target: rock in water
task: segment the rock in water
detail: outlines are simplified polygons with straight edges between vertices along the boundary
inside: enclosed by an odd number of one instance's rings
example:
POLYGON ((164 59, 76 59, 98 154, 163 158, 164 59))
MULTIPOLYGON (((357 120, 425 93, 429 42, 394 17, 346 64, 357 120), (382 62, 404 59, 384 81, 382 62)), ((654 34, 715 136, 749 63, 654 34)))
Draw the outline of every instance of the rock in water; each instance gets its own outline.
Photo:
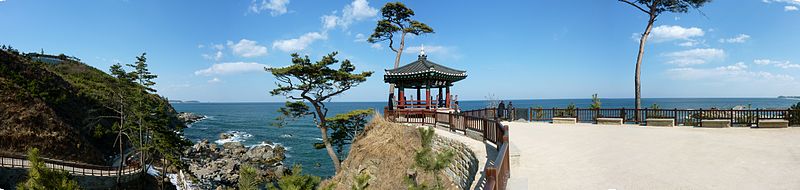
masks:
POLYGON ((238 182, 238 177, 239 169, 243 165, 248 165, 252 166, 258 170, 258 174, 265 179, 280 177, 286 170, 282 162, 285 158, 283 146, 263 143, 265 145, 255 146, 248 148, 239 142, 229 142, 225 143, 219 148, 216 143, 211 143, 207 140, 203 140, 194 145, 183 154, 188 161, 190 171, 200 182, 204 189, 213 189, 216 187, 234 187, 238 182))
POLYGON ((188 112, 179 112, 177 118, 182 121, 186 124, 191 124, 193 123, 207 118, 206 116, 188 112))

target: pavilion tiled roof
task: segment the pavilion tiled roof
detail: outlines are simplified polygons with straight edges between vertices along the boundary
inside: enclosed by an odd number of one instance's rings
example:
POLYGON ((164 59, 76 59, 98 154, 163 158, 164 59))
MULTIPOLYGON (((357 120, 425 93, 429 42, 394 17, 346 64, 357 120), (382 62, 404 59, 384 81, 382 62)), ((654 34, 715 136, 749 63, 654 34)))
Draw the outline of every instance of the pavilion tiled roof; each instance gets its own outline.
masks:
POLYGON ((435 63, 428 60, 426 55, 420 55, 417 60, 409 64, 400 67, 395 69, 389 69, 385 70, 387 76, 406 75, 413 75, 430 72, 446 75, 460 77, 466 77, 466 71, 459 70, 451 68, 441 65, 435 63))

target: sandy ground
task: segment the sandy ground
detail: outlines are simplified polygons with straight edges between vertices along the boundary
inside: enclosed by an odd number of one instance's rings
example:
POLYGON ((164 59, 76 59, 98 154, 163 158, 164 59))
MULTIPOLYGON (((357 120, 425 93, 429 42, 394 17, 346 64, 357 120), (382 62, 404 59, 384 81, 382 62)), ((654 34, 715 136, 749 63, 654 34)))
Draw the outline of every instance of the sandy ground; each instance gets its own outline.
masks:
POLYGON ((704 189, 800 189, 800 128, 766 129, 736 128, 715 129, 682 127, 662 128, 631 126, 608 126, 588 124, 566 125, 557 125, 542 123, 509 122, 511 144, 520 152, 519 164, 512 165, 509 189, 704 189))

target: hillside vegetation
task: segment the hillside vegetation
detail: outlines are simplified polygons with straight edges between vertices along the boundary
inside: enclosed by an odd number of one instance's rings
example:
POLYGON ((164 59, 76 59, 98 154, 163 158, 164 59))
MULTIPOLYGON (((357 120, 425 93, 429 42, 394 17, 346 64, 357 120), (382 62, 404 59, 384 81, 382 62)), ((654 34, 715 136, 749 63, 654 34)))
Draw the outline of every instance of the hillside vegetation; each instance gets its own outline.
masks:
MULTIPOLYGON (((324 188, 328 187, 345 190, 354 189, 398 189, 413 188, 409 186, 412 182, 408 181, 410 175, 414 175, 418 184, 436 184, 436 177, 415 167, 415 156, 423 147, 420 131, 415 127, 411 127, 400 124, 385 121, 380 116, 376 116, 367 126, 365 132, 352 144, 350 152, 342 164, 342 170, 330 179, 323 182, 320 186, 324 188)), ((445 181, 443 189, 459 189, 443 174, 438 172, 439 177, 445 181)))
MULTIPOLYGON (((97 69, 73 59, 65 59, 58 63, 45 63, 32 60, 28 54, 21 54, 16 50, 4 47, 0 52, 0 150, 10 153, 23 154, 30 148, 39 148, 43 157, 107 165, 109 157, 119 153, 119 145, 115 145, 115 140, 118 135, 119 108, 128 109, 138 104, 161 105, 149 115, 162 116, 169 118, 165 125, 148 129, 165 133, 154 133, 153 139, 169 133, 168 137, 177 135, 173 132, 182 129, 183 124, 177 120, 175 111, 163 97, 149 93, 133 82, 120 80, 97 69), (124 97, 143 97, 138 100, 124 97)), ((130 146, 132 139, 126 139, 126 147, 130 146)))

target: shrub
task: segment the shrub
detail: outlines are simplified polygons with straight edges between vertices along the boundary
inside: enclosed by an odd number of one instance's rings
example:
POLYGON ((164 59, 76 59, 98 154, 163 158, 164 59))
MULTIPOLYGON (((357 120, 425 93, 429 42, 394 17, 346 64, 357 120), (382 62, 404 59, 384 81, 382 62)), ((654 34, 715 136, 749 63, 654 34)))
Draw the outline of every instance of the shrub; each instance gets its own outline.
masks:
POLYGON ((602 102, 601 104, 599 97, 598 99, 598 94, 593 94, 592 97, 592 103, 589 108, 592 109, 600 109, 602 102))
POLYGON ((39 156, 39 151, 36 147, 28 150, 28 157, 30 169, 28 171, 28 178, 17 185, 17 189, 24 190, 37 190, 48 189, 71 190, 80 189, 76 181, 70 179, 70 175, 66 171, 54 170, 46 167, 44 163, 39 156))
POLYGON ((302 166, 298 164, 295 164, 291 172, 293 174, 284 176, 277 181, 269 185, 267 189, 274 190, 305 190, 316 189, 321 182, 321 178, 317 176, 310 175, 306 175, 302 174, 302 166))
POLYGON ((790 123, 795 124, 795 125, 800 124, 800 102, 796 103, 798 104, 792 106, 791 108, 792 112, 789 115, 789 119, 790 123))
POLYGON ((239 169, 239 173, 238 186, 239 190, 259 190, 258 185, 260 182, 256 169, 253 167, 248 165, 244 165, 239 169))

